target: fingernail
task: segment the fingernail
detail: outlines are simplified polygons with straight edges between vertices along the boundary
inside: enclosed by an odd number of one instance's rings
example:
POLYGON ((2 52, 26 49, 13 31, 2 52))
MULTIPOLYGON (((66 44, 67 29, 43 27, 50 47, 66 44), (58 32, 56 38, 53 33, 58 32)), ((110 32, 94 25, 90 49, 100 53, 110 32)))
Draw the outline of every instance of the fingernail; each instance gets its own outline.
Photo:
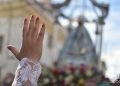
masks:
POLYGON ((31 15, 31 19, 34 18, 34 15, 31 15))
POLYGON ((39 17, 37 17, 36 21, 39 21, 39 17))
POLYGON ((42 26, 44 29, 45 25, 45 24, 43 24, 42 26))
POLYGON ((24 20, 26 21, 27 19, 25 16, 24 20))
POLYGON ((9 46, 6 48, 11 49, 11 47, 9 46))

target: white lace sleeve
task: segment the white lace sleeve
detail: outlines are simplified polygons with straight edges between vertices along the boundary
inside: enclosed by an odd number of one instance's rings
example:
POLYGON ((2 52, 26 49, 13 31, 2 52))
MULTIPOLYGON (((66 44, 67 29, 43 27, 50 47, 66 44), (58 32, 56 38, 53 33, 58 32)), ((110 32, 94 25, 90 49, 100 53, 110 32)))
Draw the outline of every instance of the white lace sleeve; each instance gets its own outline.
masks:
POLYGON ((12 86, 37 86, 38 79, 41 73, 41 67, 40 63, 36 64, 29 60, 30 59, 24 58, 20 61, 20 63, 17 68, 15 75, 14 82, 13 80, 12 86))

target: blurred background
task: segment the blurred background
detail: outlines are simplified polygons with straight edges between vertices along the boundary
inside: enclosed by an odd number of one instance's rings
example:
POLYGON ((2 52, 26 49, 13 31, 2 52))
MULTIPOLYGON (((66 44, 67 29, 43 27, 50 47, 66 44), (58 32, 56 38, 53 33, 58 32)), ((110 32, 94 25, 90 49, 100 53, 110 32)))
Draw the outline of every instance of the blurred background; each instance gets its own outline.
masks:
POLYGON ((44 44, 43 54, 42 56, 41 63, 43 67, 43 71, 41 76, 39 80, 39 86, 103 86, 104 83, 108 85, 113 82, 119 77, 120 71, 120 64, 119 59, 120 53, 120 36, 119 32, 120 32, 119 26, 120 18, 119 20, 120 11, 119 13, 120 5, 119 7, 120 1, 118 0, 0 0, 0 76, 1 86, 11 86, 16 68, 17 68, 18 62, 13 54, 7 49, 7 45, 15 45, 18 49, 21 47, 22 35, 22 30, 24 17, 30 17, 30 15, 36 15, 41 17, 41 21, 45 22, 47 27, 45 35, 44 44))

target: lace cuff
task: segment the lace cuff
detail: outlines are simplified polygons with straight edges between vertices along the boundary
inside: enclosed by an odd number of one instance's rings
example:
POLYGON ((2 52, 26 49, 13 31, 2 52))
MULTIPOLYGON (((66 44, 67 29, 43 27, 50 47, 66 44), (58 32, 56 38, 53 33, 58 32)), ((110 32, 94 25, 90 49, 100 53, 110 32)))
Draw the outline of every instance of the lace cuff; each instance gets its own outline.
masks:
POLYGON ((40 63, 38 63, 36 64, 31 61, 27 58, 23 58, 20 62, 18 66, 16 71, 14 80, 12 86, 37 86, 37 82, 39 77, 41 73, 41 67, 40 63))

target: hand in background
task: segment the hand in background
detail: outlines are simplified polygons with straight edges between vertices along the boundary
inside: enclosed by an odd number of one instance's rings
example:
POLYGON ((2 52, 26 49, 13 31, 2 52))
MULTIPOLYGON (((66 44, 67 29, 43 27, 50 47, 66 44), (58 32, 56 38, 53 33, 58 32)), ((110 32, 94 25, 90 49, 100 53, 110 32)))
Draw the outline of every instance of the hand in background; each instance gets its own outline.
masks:
POLYGON ((31 18, 29 21, 26 17, 24 20, 23 33, 23 37, 22 46, 19 52, 15 47, 11 46, 8 46, 8 49, 15 55, 18 60, 20 60, 25 57, 28 58, 34 62, 39 62, 40 59, 42 54, 43 41, 45 30, 45 24, 43 24, 40 20, 40 18, 35 16, 31 16, 31 18))

